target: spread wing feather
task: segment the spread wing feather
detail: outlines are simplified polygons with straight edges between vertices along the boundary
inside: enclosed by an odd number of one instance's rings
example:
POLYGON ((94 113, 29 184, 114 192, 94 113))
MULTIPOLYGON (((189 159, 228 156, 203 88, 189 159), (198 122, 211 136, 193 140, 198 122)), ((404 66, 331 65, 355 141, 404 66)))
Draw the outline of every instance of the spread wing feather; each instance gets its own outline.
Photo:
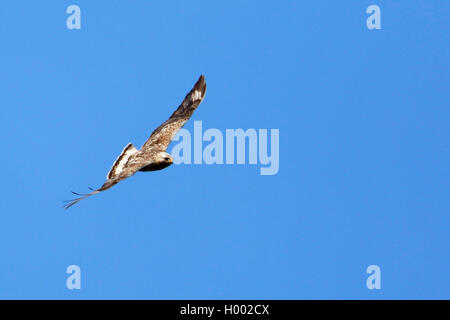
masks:
POLYGON ((181 104, 170 117, 170 118, 153 131, 149 138, 141 149, 142 152, 154 145, 159 145, 164 150, 166 150, 171 141, 176 134, 184 125, 204 98, 206 90, 206 85, 205 78, 202 74, 191 91, 186 96, 181 104))

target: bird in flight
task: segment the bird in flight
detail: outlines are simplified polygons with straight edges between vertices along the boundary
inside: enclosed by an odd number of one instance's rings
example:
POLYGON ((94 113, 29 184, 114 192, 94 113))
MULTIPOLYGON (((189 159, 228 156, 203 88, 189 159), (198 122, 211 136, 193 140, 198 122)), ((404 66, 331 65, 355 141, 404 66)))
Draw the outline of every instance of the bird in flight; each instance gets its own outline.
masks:
POLYGON ((181 104, 170 117, 170 118, 153 131, 149 138, 145 143, 140 150, 137 150, 133 144, 128 143, 114 163, 107 175, 107 181, 98 189, 90 189, 94 192, 87 194, 73 193, 82 197, 66 201, 65 209, 69 208, 81 200, 108 189, 139 171, 154 171, 163 169, 169 166, 173 163, 173 159, 166 151, 171 141, 179 130, 180 130, 192 115, 195 110, 202 101, 205 95, 206 89, 205 77, 202 74, 191 91, 188 93, 181 104))

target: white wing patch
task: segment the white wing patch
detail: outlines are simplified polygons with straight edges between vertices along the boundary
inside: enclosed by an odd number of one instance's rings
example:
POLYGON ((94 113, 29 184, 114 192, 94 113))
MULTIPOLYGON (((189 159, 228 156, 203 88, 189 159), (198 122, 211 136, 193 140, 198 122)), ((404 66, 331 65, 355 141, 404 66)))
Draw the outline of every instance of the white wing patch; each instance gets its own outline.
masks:
POLYGON ((138 151, 134 146, 133 144, 129 143, 128 143, 114 163, 107 175, 107 180, 108 180, 120 174, 123 170, 130 157, 134 154, 138 152, 138 151))
POLYGON ((200 100, 202 97, 202 92, 197 90, 195 91, 194 91, 190 98, 190 101, 193 102, 197 100, 200 100))

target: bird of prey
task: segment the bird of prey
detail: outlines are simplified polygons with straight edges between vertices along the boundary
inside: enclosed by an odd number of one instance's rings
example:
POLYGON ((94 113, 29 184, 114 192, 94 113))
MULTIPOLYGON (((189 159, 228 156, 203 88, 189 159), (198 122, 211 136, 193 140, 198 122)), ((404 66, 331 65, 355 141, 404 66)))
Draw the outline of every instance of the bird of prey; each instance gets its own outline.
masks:
POLYGON ((98 189, 90 189, 94 192, 87 194, 73 193, 82 197, 72 200, 67 200, 68 204, 64 206, 66 210, 81 200, 110 188, 119 182, 133 175, 139 171, 154 171, 163 169, 169 166, 173 163, 173 159, 166 151, 171 141, 177 133, 184 125, 204 98, 206 90, 206 85, 205 78, 202 74, 191 91, 187 94, 181 104, 170 117, 170 118, 153 131, 149 138, 139 151, 130 143, 126 146, 112 166, 111 170, 107 174, 107 181, 98 189))

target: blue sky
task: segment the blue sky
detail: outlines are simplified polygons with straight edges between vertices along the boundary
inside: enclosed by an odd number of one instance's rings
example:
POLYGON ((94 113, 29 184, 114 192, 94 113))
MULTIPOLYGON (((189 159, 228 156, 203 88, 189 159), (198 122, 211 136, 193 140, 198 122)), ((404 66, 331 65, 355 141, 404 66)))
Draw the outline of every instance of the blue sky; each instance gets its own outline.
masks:
POLYGON ((0 213, 0 298, 85 299, 391 299, 450 298, 449 203, 449 1, 441 1, 171 1, 82 1, 10 1, 1 5, 0 114, 3 151, 0 213), (259 165, 176 165, 155 173, 139 173, 109 190, 84 201, 64 212, 61 201, 72 197, 70 190, 85 192, 88 186, 100 187, 113 161, 129 141, 140 147, 154 128, 168 118, 201 73, 205 74, 208 85, 207 96, 185 128, 193 130, 193 120, 202 120, 204 128, 280 129, 280 169, 277 175, 260 176, 259 165), (66 8, 73 3, 81 7, 81 30, 66 29, 66 8), (70 265, 81 266, 81 290, 66 289, 66 269, 70 265), (382 30, 368 30, 366 8, 372 4, 380 5, 382 30), (366 269, 370 265, 380 265, 382 290, 368 290, 366 269))

